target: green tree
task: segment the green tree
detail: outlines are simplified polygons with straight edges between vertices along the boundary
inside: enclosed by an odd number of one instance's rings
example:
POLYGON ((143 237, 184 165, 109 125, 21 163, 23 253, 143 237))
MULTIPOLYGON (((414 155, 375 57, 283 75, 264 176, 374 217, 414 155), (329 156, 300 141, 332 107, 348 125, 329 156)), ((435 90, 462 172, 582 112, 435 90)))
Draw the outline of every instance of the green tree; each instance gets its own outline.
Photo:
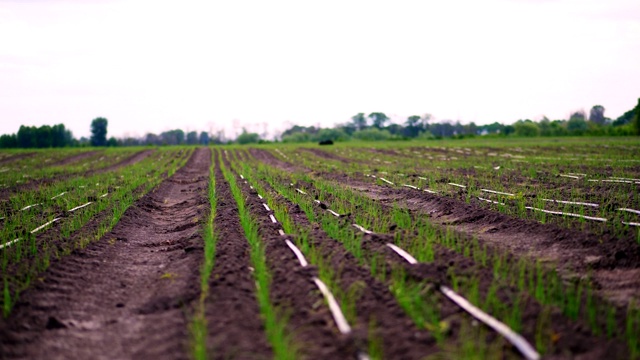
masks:
POLYGON ((540 131, 538 125, 530 120, 526 120, 524 121, 520 120, 514 124, 515 131, 515 135, 519 136, 530 137, 534 137, 539 135, 540 131))
POLYGON ((260 139, 259 134, 255 133, 250 133, 244 128, 243 128, 241 133, 236 140, 239 144, 245 144, 258 143, 260 139))
POLYGON ((605 123, 605 115, 604 117, 605 108, 601 105, 596 105, 591 108, 590 112, 589 121, 600 125, 604 125, 605 123))
POLYGON ((351 117, 353 125, 354 126, 356 130, 362 130, 366 128, 367 126, 367 120, 364 114, 365 113, 359 113, 351 117))
POLYGON ((373 126, 378 129, 382 129, 382 128, 386 122, 390 120, 388 116, 385 114, 381 112, 373 112, 368 115, 368 118, 372 119, 373 126))
POLYGON ((198 135, 196 131, 192 131, 186 134, 186 143, 189 145, 194 145, 198 144, 198 135))
POLYGON ((209 135, 207 132, 203 131, 200 134, 199 139, 199 143, 202 145, 208 145, 209 143, 209 135))
POLYGON ((107 132, 108 120, 102 117, 98 117, 93 120, 91 124, 91 132, 92 134, 90 140, 92 146, 107 146, 107 132))
POLYGON ((638 103, 635 109, 635 114, 633 120, 633 122, 635 130, 635 134, 639 136, 640 136, 640 97, 638 100, 638 103))

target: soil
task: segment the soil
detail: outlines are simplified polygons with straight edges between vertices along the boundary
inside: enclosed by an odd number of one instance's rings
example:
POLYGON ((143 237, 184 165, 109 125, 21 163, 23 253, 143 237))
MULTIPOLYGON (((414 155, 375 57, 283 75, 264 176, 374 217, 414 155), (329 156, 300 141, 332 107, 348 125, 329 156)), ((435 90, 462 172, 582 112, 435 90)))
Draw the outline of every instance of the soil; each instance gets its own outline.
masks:
POLYGON ((81 174, 61 174, 47 178, 35 179, 26 183, 6 188, 0 189, 0 200, 6 200, 13 194, 26 191, 39 189, 39 188, 74 177, 84 177, 116 170, 122 167, 132 165, 143 160, 153 153, 155 150, 148 149, 136 153, 108 167, 87 171, 81 174))
POLYGON ((207 211, 207 190, 210 152, 206 149, 197 149, 186 165, 128 209, 113 230, 96 242, 53 263, 31 288, 25 291, 9 317, 0 321, 0 358, 139 358, 176 359, 188 358, 187 347, 189 342, 188 323, 192 304, 199 296, 200 266, 203 254, 199 225, 207 211))
POLYGON ((326 151, 318 149, 312 148, 307 148, 301 147, 300 150, 304 150, 324 159, 335 160, 345 163, 353 162, 353 160, 347 159, 333 153, 326 151))
MULTIPOLYGON (((397 205, 429 216, 432 223, 448 227, 458 232, 474 237, 495 249, 504 249, 516 256, 522 256, 542 261, 551 267, 555 267, 569 279, 587 276, 581 274, 589 274, 599 295, 621 307, 625 307, 632 301, 640 303, 640 246, 632 241, 621 241, 613 236, 608 238, 586 232, 563 228, 552 224, 542 224, 538 222, 511 217, 479 206, 454 199, 406 188, 395 188, 376 185, 363 176, 351 177, 342 173, 314 172, 315 176, 340 183, 360 192, 364 195, 389 206, 397 205)), ((293 165, 270 161, 269 157, 263 155, 261 159, 271 165, 290 171, 293 165)))
POLYGON ((305 213, 300 207, 274 192, 268 184, 261 181, 260 185, 272 194, 278 202, 285 204, 289 214, 295 223, 308 230, 308 243, 317 250, 330 267, 337 270, 338 283, 344 293, 356 290, 359 295, 355 303, 358 322, 355 326, 357 332, 363 337, 362 342, 368 336, 373 336, 382 340, 385 358, 419 359, 436 352, 435 340, 427 331, 418 329, 396 301, 386 285, 373 278, 369 270, 359 265, 357 259, 345 249, 343 245, 328 236, 317 223, 310 223, 305 213), (370 325, 375 323, 373 334, 368 334, 370 325))
POLYGON ((1 165, 12 162, 16 160, 17 160, 32 156, 36 153, 34 152, 30 152, 26 153, 23 153, 10 156, 0 159, 0 165, 1 165))
POLYGON ((88 151, 79 153, 60 160, 53 163, 47 164, 50 166, 62 166, 71 164, 87 158, 92 156, 103 151, 97 150, 93 151, 88 151))
POLYGON ((271 348, 267 341, 256 295, 255 282, 251 270, 250 249, 241 226, 238 209, 228 184, 222 173, 216 156, 215 177, 217 203, 214 221, 214 231, 217 239, 214 264, 209 283, 209 293, 205 303, 205 310, 208 328, 208 351, 217 359, 244 358, 265 359, 273 357, 271 348))

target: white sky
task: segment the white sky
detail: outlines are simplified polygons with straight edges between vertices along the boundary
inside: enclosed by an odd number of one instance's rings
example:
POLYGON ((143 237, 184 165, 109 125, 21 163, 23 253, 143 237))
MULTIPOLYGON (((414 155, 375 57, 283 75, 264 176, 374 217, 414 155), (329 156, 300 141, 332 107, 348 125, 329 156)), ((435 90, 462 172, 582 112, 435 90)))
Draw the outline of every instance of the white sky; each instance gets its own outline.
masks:
POLYGON ((271 132, 295 124, 333 126, 360 112, 382 111, 402 121, 408 115, 430 113, 438 120, 448 119, 485 124, 495 121, 511 123, 521 118, 567 118, 571 110, 588 110, 597 103, 606 107, 606 115, 614 119, 633 107, 640 96, 640 0, 582 0, 316 1, 238 1, 36 0, 0 0, 0 133, 16 133, 20 125, 65 124, 77 137, 90 135, 90 120, 101 115, 109 120, 109 136, 142 135, 176 128, 195 130, 225 129, 228 136, 242 125, 261 133, 266 122, 271 132))

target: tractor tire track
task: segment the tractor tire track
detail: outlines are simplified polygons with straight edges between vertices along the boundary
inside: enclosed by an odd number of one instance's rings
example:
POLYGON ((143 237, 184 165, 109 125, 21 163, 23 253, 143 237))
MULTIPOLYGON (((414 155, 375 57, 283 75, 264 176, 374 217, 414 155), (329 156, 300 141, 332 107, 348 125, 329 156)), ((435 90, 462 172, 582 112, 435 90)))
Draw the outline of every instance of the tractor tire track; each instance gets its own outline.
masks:
POLYGON ((42 276, 33 287, 25 291, 10 316, 0 322, 0 358, 44 358, 57 359, 80 358, 121 358, 188 359, 188 323, 191 304, 199 295, 199 268, 202 261, 202 240, 198 226, 207 209, 207 190, 210 152, 202 148, 196 150, 185 166, 151 192, 144 196, 127 210, 113 230, 97 242, 54 263, 42 276))

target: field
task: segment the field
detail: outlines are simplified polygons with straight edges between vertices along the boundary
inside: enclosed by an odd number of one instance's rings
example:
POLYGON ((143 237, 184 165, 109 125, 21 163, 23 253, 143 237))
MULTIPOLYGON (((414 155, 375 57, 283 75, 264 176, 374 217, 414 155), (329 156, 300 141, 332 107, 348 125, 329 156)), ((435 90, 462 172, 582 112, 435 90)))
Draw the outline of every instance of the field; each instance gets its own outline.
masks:
POLYGON ((277 144, 244 146, 77 149, 0 152, 0 269, 2 317, 0 321, 0 358, 59 358, 372 359, 640 359, 640 140, 628 138, 552 138, 548 139, 481 139, 419 142, 341 143, 331 146, 277 144))

